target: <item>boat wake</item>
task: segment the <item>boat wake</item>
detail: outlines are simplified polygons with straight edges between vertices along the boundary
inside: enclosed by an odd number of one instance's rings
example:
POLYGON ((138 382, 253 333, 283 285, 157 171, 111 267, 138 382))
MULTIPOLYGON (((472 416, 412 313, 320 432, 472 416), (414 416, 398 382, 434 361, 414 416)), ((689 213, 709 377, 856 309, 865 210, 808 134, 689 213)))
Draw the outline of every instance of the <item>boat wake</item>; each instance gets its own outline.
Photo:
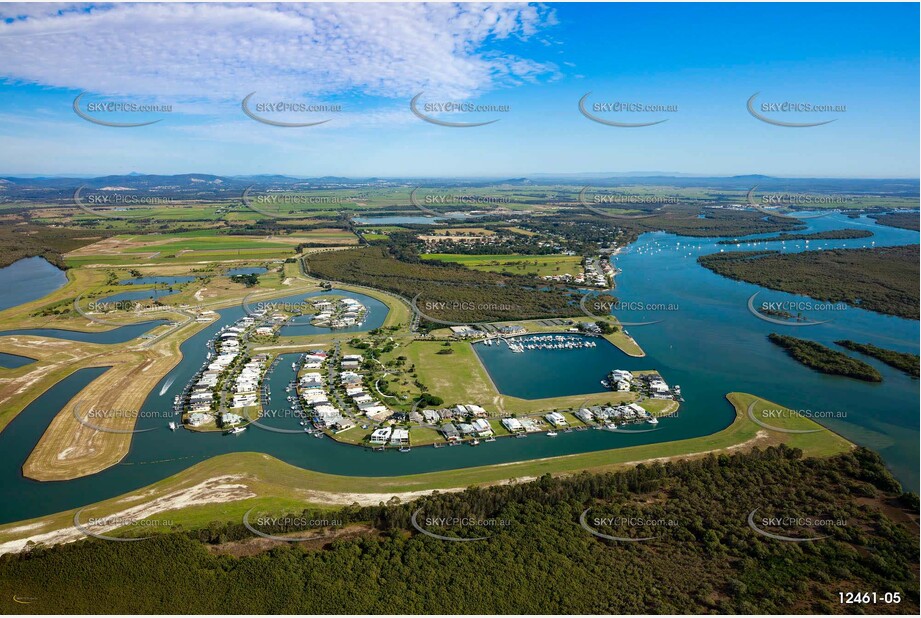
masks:
POLYGON ((160 390, 159 395, 163 396, 172 385, 175 380, 175 376, 171 376, 167 381, 160 390))

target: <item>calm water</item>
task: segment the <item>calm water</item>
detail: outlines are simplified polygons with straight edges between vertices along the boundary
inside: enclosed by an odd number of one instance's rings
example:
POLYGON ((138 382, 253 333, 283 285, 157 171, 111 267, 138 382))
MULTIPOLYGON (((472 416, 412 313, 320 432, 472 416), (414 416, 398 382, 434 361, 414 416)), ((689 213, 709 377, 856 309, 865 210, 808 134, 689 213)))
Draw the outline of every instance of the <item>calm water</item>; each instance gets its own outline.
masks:
MULTIPOLYGON (((327 473, 364 476, 387 476, 501 463, 685 438, 712 433, 731 422, 733 411, 723 395, 734 390, 751 392, 794 408, 817 411, 845 411, 847 418, 826 423, 850 439, 880 451, 907 488, 918 488, 918 382, 869 359, 884 374, 885 382, 875 385, 818 374, 798 364, 764 339, 767 333, 777 330, 828 343, 841 336, 917 353, 918 322, 853 310, 836 313, 829 324, 799 328, 771 325, 752 316, 745 306, 749 296, 760 289, 765 300, 796 298, 720 277, 695 264, 697 255, 734 247, 715 245, 714 239, 688 239, 657 233, 645 235, 615 262, 622 269, 616 293, 620 299, 677 305, 677 311, 616 312, 623 321, 663 320, 657 324, 628 328, 648 354, 634 360, 610 346, 568 351, 529 351, 515 355, 503 347, 475 346, 501 391, 527 398, 601 391, 600 381, 611 368, 656 368, 670 384, 681 384, 686 400, 678 418, 663 420, 655 431, 635 435, 586 430, 553 438, 535 434, 524 440, 503 440, 473 448, 414 449, 410 454, 374 452, 300 434, 280 434, 252 427, 237 436, 168 431, 162 418, 143 418, 136 428, 155 427, 159 430, 134 435, 129 456, 120 464, 91 477, 58 483, 36 483, 20 476, 21 465, 59 408, 105 370, 83 369, 55 385, 19 414, 0 435, 0 487, 22 498, 0 502, 0 522, 13 521, 84 505, 142 487, 218 454, 244 451, 265 452, 299 467, 327 473)), ((183 361, 153 389, 142 408, 146 411, 170 410, 172 401, 202 363, 206 342, 221 326, 243 316, 242 307, 223 310, 220 319, 181 345, 183 361)), ((871 225, 877 236, 868 239, 818 242, 810 248, 918 243, 918 234, 837 216, 809 221, 810 231, 853 225, 871 225)), ((284 385, 293 377, 289 360, 284 358, 270 378, 273 408, 286 408, 284 385)), ((366 300, 362 295, 335 290, 310 294, 336 294, 366 300)), ((275 419, 272 424, 296 428, 293 419, 275 419)), ((282 300, 293 303, 310 295, 299 295, 282 300)))
POLYGON ((4 368, 13 369, 35 362, 36 359, 22 356, 0 352, 0 367, 4 368))
POLYGON ((153 288, 139 291, 124 292, 98 299, 96 302, 101 303, 111 303, 142 300, 162 298, 171 294, 170 290, 166 290, 153 288))
POLYGON ((809 231, 870 227, 875 235, 864 239, 812 242, 760 243, 738 246, 716 244, 717 239, 697 239, 662 233, 649 233, 612 261, 624 272, 618 275, 615 295, 622 302, 641 302, 649 307, 614 312, 622 322, 657 322, 649 325, 626 327, 648 355, 638 359, 620 355, 610 346, 579 350, 530 350, 513 354, 505 345, 488 347, 481 344, 474 346, 501 393, 530 399, 601 391, 600 381, 610 369, 658 369, 669 384, 680 384, 685 400, 678 419, 667 419, 660 424, 697 436, 726 426, 734 416, 723 397, 729 391, 748 391, 794 409, 842 417, 820 421, 852 441, 879 451, 904 486, 917 491, 919 458, 919 382, 872 358, 860 357, 880 371, 885 380, 879 384, 821 374, 798 363, 767 339, 768 333, 777 332, 817 341, 835 349, 834 340, 847 339, 918 354, 919 322, 856 309, 802 311, 813 320, 830 322, 812 326, 786 326, 769 323, 753 316, 746 306, 750 296, 759 291, 758 301, 811 301, 806 297, 787 294, 724 278, 696 264, 696 257, 718 251, 773 249, 793 252, 811 249, 871 247, 918 243, 918 232, 880 226, 864 216, 856 220, 834 215, 808 221, 809 231))
POLYGON ((152 284, 169 286, 194 281, 196 277, 188 276, 151 276, 147 277, 140 277, 121 281, 119 285, 137 285, 152 284))
POLYGON ((43 258, 39 257, 32 257, 20 260, 6 267, 0 269, 0 288, 3 292, 0 296, 0 311, 39 299, 64 286, 67 282, 66 274, 43 258))
MULTIPOLYGON (((387 306, 382 302, 372 297, 358 293, 348 292, 348 296, 357 300, 363 304, 367 311, 361 326, 356 325, 351 327, 333 330, 326 328, 314 326, 309 323, 312 316, 301 316, 293 319, 280 329, 280 336, 299 336, 334 333, 353 333, 364 332, 378 328, 383 324, 388 312, 387 306)), ((331 292, 317 292, 306 295, 305 297, 328 296, 331 292)))
POLYGON ((268 269, 264 267, 243 267, 239 268, 234 268, 227 271, 225 275, 229 276, 244 275, 248 275, 255 274, 257 275, 266 273, 268 269))
POLYGON ((168 323, 167 319, 151 321, 111 328, 110 330, 95 332, 87 332, 74 330, 42 328, 24 329, 0 331, 0 336, 31 335, 61 339, 73 341, 106 344, 124 343, 141 336, 159 326, 168 323))

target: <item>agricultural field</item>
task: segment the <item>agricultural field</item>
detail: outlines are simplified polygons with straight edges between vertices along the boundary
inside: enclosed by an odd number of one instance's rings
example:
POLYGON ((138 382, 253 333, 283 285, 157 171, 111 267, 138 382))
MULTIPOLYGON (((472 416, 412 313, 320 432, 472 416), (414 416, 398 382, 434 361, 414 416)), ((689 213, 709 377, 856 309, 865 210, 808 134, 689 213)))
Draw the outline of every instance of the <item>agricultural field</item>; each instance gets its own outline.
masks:
POLYGON ((582 270, 581 264, 582 260, 581 256, 503 255, 473 255, 451 254, 421 254, 422 259, 456 263, 474 270, 522 275, 539 276, 570 274, 574 276, 580 274, 582 270))

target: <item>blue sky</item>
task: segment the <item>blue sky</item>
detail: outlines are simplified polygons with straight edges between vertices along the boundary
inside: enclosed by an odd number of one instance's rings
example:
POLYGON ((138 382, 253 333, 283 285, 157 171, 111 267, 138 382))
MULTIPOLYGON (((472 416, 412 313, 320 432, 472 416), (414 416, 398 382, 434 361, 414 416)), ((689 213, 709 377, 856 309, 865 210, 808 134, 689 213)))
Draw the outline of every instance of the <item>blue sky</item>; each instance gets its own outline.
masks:
POLYGON ((759 174, 828 177, 918 177, 919 160, 919 9, 917 4, 802 4, 288 5, 0 5, 0 174, 212 173, 371 176, 524 176, 535 173, 659 171, 710 175, 759 174), (162 121, 146 127, 114 128, 83 120, 71 109, 75 96, 86 91, 82 104, 113 101, 173 106, 169 113, 87 113, 94 118, 117 122, 162 121), (411 114, 409 100, 422 91, 421 105, 448 101, 509 106, 509 112, 429 113, 434 119, 455 122, 500 121, 485 126, 457 128, 428 123, 411 114), (259 113, 260 117, 285 122, 331 121, 315 127, 284 128, 260 123, 242 113, 241 99, 254 91, 253 106, 275 101, 296 104, 341 105, 341 112, 259 113), (757 103, 799 102, 847 107, 845 112, 763 112, 765 117, 788 122, 836 121, 809 128, 782 127, 755 119, 745 103, 757 91, 757 103), (578 112, 578 100, 591 91, 587 104, 622 102, 678 107, 672 112, 596 112, 596 116, 616 122, 639 123, 669 119, 655 126, 624 128, 595 123, 578 112))

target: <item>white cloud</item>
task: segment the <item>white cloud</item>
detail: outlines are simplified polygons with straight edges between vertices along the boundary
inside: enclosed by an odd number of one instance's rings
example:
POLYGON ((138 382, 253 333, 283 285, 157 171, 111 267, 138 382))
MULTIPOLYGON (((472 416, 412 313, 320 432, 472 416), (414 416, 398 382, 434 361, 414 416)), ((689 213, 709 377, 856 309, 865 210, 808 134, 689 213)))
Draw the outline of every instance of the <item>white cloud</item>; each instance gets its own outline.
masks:
POLYGON ((252 90, 286 96, 328 96, 352 93, 403 99, 425 89, 452 98, 469 98, 495 88, 556 75, 555 65, 495 51, 497 41, 517 42, 528 38, 556 22, 551 10, 533 5, 439 4, 147 4, 81 5, 1 4, 0 17, 13 20, 0 26, 0 75, 16 82, 68 88, 110 95, 132 95, 177 99, 238 100, 252 90))

